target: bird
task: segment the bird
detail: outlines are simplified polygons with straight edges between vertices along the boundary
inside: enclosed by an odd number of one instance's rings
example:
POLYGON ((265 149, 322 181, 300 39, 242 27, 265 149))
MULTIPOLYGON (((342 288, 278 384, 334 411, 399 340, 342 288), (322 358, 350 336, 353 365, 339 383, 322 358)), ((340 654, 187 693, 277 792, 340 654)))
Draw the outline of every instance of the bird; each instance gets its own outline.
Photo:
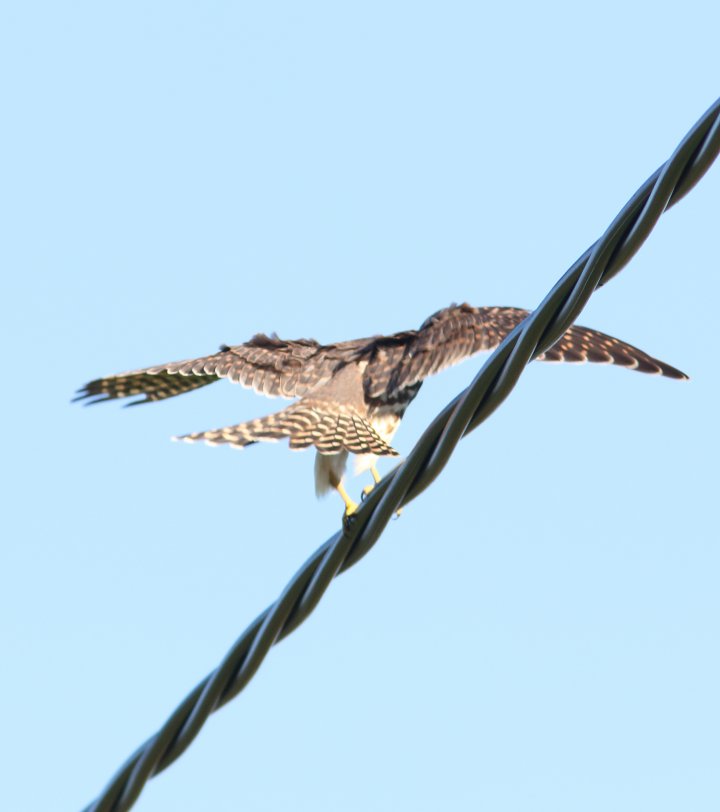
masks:
MULTIPOLYGON (((343 484, 349 454, 356 455, 356 473, 370 470, 374 481, 363 493, 369 492, 380 479, 376 464, 378 457, 399 455, 390 444, 410 403, 417 395, 425 378, 483 351, 491 351, 530 314, 528 310, 512 307, 477 307, 464 303, 442 308, 427 318, 418 329, 322 345, 314 339, 283 340, 275 334, 258 333, 245 343, 231 346, 222 343, 217 353, 193 359, 171 362, 92 380, 79 390, 75 399, 89 404, 137 396, 128 406, 167 399, 225 379, 266 396, 296 400, 281 411, 228 427, 182 435, 172 439, 242 448, 261 442, 288 438, 291 450, 315 446, 315 489, 318 497, 335 489, 345 504, 345 516, 350 516, 358 508, 343 484)), ((574 325, 549 349, 537 357, 537 361, 610 364, 675 379, 688 379, 686 374, 631 345, 599 331, 574 325)))

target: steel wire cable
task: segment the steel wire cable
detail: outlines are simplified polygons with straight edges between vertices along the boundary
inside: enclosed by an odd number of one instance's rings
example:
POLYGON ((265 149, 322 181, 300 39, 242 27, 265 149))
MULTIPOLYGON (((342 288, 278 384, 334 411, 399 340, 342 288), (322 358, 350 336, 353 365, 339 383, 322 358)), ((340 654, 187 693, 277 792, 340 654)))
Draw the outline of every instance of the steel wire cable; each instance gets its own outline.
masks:
POLYGON ((130 756, 102 792, 83 812, 127 812, 138 798, 146 782, 177 759, 191 743, 210 714, 238 695, 252 678, 271 647, 298 627, 311 613, 335 576, 354 565, 371 549, 394 513, 421 493, 439 475, 460 439, 484 421, 508 396, 528 362, 551 347, 573 323, 596 288, 613 278, 631 259, 653 229, 661 214, 687 194, 705 173, 720 151, 720 102, 719 98, 691 129, 670 158, 635 193, 604 234, 565 273, 534 312, 518 325, 489 357, 468 388, 451 401, 430 424, 406 459, 379 483, 348 522, 312 554, 289 583, 279 598, 250 624, 217 668, 191 691, 158 732, 151 737, 130 756))

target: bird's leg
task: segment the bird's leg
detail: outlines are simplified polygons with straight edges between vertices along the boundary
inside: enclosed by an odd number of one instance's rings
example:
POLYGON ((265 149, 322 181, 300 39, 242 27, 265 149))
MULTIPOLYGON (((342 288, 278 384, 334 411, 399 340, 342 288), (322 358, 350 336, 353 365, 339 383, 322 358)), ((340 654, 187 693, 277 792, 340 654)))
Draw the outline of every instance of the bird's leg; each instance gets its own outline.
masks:
POLYGON ((341 481, 335 484, 335 488, 345 503, 345 515, 348 516, 352 515, 358 508, 358 504, 353 501, 348 494, 341 481))
POLYGON ((375 465, 372 465, 370 469, 374 482, 374 484, 365 487, 362 492, 363 498, 367 497, 371 493, 375 486, 381 481, 381 477, 375 465))
MULTIPOLYGON (((353 514, 358 509, 358 504, 351 499, 342 483, 342 468, 344 468, 345 460, 343 459, 340 473, 331 466, 327 472, 328 482, 338 493, 343 500, 345 507, 345 516, 347 517, 353 514)), ((318 472, 317 461, 323 459, 333 459, 329 457, 321 457, 319 454, 316 459, 316 478, 318 472)))

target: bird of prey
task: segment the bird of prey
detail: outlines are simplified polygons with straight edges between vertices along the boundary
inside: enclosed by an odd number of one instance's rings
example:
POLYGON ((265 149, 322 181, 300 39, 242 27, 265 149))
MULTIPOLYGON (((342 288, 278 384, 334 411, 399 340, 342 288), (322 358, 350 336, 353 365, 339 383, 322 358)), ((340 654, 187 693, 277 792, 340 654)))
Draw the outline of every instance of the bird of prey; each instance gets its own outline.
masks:
MULTIPOLYGON (((315 483, 317 495, 337 489, 349 515, 358 507, 343 487, 343 477, 349 453, 358 455, 356 471, 370 470, 376 483, 380 478, 375 465, 378 456, 398 455, 390 443, 409 404, 415 398, 425 378, 479 352, 493 350, 530 312, 511 307, 475 307, 461 303, 435 312, 417 329, 324 345, 312 339, 286 340, 258 333, 246 343, 233 346, 222 345, 217 353, 199 358, 168 363, 93 380, 80 389, 76 400, 91 398, 90 403, 141 395, 127 406, 161 400, 199 388, 224 378, 264 395, 298 400, 279 412, 233 426, 185 435, 174 439, 244 447, 254 443, 289 438, 290 449, 316 448, 315 483)), ((537 360, 606 363, 677 379, 688 378, 684 373, 630 345, 598 331, 574 325, 537 360)))

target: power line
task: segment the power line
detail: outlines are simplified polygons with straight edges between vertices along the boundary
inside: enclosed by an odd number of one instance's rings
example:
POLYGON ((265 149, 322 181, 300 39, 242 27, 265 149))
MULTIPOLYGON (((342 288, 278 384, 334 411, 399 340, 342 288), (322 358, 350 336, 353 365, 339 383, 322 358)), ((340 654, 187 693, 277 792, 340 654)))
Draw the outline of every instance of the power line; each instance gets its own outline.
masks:
POLYGON ((83 812, 126 812, 135 803, 147 781, 175 761, 192 742, 210 714, 234 698, 249 683, 271 647, 298 627, 313 611, 333 579, 361 559, 371 549, 396 511, 424 491, 443 469, 459 440, 483 422, 510 394, 527 363, 551 347, 573 323, 594 291, 611 279, 629 262, 653 229, 661 214, 685 196, 705 173, 720 151, 720 102, 719 98, 692 128, 670 158, 638 189, 603 235, 565 273, 534 312, 516 327, 490 356, 469 387, 448 404, 430 424, 406 460, 380 482, 346 525, 316 550, 289 583, 279 598, 250 624, 217 668, 192 690, 159 731, 134 752, 95 801, 83 812))

